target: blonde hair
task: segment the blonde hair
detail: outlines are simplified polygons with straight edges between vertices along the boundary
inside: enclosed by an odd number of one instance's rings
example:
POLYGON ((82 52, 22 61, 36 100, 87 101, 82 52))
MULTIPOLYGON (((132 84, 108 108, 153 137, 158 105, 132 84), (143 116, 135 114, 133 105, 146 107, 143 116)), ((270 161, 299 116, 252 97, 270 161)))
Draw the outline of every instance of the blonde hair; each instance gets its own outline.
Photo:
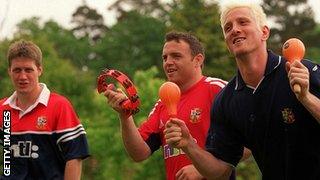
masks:
POLYGON ((260 5, 256 3, 245 1, 241 1, 237 0, 239 1, 228 2, 223 4, 220 4, 220 21, 222 29, 225 23, 227 14, 232 10, 236 8, 248 8, 251 12, 256 22, 259 27, 267 26, 267 20, 266 15, 264 11, 260 5))

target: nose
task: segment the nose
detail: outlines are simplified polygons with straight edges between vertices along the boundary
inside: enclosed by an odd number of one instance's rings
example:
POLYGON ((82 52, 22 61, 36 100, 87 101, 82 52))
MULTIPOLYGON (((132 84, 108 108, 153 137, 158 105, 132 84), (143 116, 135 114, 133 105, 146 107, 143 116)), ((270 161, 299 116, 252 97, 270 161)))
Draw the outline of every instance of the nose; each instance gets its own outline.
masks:
POLYGON ((18 79, 27 79, 27 73, 25 71, 21 71, 18 77, 20 78, 18 79))
POLYGON ((240 27, 239 26, 235 24, 236 25, 233 25, 232 29, 232 33, 230 34, 235 35, 240 33, 240 27))
POLYGON ((168 56, 166 60, 165 62, 164 60, 164 65, 174 64, 173 63, 173 58, 169 56, 168 56))

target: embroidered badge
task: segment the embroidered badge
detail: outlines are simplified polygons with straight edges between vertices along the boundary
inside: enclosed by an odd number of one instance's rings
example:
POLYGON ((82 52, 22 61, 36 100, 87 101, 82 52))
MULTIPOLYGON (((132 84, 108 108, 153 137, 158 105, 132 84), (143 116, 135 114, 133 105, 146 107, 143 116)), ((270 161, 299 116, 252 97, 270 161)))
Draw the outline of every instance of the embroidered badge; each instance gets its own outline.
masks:
POLYGON ((282 110, 282 114, 284 122, 288 124, 292 124, 295 120, 295 118, 293 112, 291 108, 285 108, 282 110))
POLYGON ((200 120, 202 110, 199 108, 195 108, 191 110, 190 117, 190 121, 193 123, 198 123, 200 120))
POLYGON ((41 130, 46 129, 47 121, 46 116, 40 116, 39 118, 38 116, 36 127, 41 130))

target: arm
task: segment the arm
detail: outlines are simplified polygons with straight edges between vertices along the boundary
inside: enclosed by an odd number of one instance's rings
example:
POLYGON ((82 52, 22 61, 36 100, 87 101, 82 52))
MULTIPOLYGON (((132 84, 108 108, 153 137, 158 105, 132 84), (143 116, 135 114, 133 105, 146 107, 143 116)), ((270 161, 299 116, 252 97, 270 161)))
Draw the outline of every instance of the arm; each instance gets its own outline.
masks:
POLYGON ((308 69, 300 62, 296 61, 295 62, 291 64, 287 63, 286 65, 289 70, 288 73, 289 80, 291 88, 292 90, 294 84, 298 84, 301 88, 300 94, 295 92, 296 97, 318 122, 320 125, 320 99, 311 93, 309 89, 310 82, 309 77, 309 73, 308 69))
POLYGON ((120 115, 121 125, 121 129, 123 142, 126 150, 129 155, 134 161, 139 162, 144 160, 148 158, 151 154, 151 150, 144 140, 143 139, 138 131, 138 130, 131 115, 129 118, 121 117, 120 115))
POLYGON ((124 110, 122 109, 120 105, 127 97, 121 92, 120 91, 106 90, 105 95, 108 99, 108 103, 113 109, 119 113, 120 123, 123 142, 126 150, 129 155, 133 160, 137 162, 142 161, 146 159, 151 155, 151 151, 149 147, 145 142, 141 136, 134 122, 134 120, 132 116, 128 116, 124 110))
POLYGON ((244 148, 242 157, 240 161, 245 161, 246 160, 252 155, 251 150, 245 147, 244 148))
POLYGON ((82 162, 82 160, 80 159, 73 159, 66 162, 66 163, 64 175, 64 180, 80 180, 81 176, 82 162))
POLYGON ((193 164, 199 171, 203 175, 208 179, 228 179, 232 171, 232 167, 226 163, 218 159, 208 152, 199 147, 194 141, 189 132, 189 131, 184 122, 178 119, 171 119, 166 125, 164 132, 167 143, 171 145, 172 147, 181 148, 191 160, 193 164))
POLYGON ((195 165, 190 164, 190 165, 185 166, 178 171, 175 176, 175 179, 178 180, 190 179, 195 180, 203 180, 204 178, 197 170, 194 166, 195 165))

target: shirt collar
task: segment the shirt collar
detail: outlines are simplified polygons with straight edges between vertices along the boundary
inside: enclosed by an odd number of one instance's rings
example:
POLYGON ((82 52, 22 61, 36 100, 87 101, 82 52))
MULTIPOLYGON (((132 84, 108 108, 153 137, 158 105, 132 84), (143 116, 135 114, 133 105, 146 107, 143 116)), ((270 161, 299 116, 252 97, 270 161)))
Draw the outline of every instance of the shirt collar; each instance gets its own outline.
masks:
MULTIPOLYGON (((273 70, 277 68, 280 64, 281 60, 281 56, 279 56, 275 54, 270 50, 268 50, 268 55, 266 67, 265 71, 264 76, 268 76, 269 74, 273 72, 273 70)), ((246 86, 246 85, 238 69, 237 74, 235 80, 236 82, 235 86, 235 90, 240 90, 246 86)))
MULTIPOLYGON (((27 110, 29 112, 36 107, 36 105, 40 103, 46 106, 48 105, 48 103, 50 95, 50 91, 44 83, 40 83, 40 85, 42 88, 42 90, 38 98, 35 103, 28 108, 25 112, 24 114, 25 114, 27 110)), ((2 104, 5 105, 9 105, 10 107, 21 111, 21 110, 18 106, 17 108, 16 101, 17 95, 16 91, 2 104)))

